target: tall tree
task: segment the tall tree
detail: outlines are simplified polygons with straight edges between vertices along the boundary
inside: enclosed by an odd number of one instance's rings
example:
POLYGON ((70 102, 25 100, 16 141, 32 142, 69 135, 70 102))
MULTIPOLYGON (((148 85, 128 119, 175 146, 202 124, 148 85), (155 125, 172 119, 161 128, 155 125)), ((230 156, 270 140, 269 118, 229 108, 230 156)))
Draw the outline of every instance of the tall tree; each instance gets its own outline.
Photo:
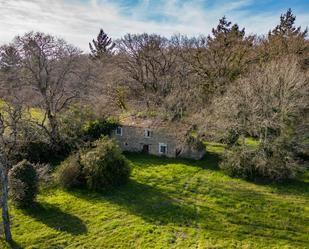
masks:
POLYGON ((222 94, 226 90, 228 85, 240 76, 242 72, 246 71, 248 65, 251 59, 250 55, 254 37, 250 36, 245 36, 245 30, 239 28, 238 24, 233 24, 224 17, 219 20, 218 26, 212 30, 212 35, 207 37, 202 37, 192 39, 190 43, 187 39, 186 43, 187 51, 183 54, 183 58, 191 65, 192 71, 200 77, 204 96, 206 101, 210 100, 214 94, 222 94))
POLYGON ((128 34, 118 41, 119 59, 118 65, 124 70, 127 76, 127 83, 133 95, 148 106, 148 107, 152 105, 158 106, 162 101, 170 92, 176 79, 177 51, 171 44, 167 38, 155 34, 151 35, 145 34, 137 35, 128 34))
POLYGON ((300 26, 297 28, 295 24, 296 16, 293 14, 291 9, 288 9, 286 13, 282 14, 280 17, 280 22, 273 30, 269 31, 268 35, 266 39, 262 39, 261 46, 260 54, 264 60, 270 60, 275 59, 283 55, 287 55, 288 54, 293 55, 297 55, 300 59, 305 59, 308 57, 309 49, 309 43, 306 38, 308 34, 308 27, 302 30, 300 26))
POLYGON ((15 63, 19 68, 14 76, 10 81, 16 84, 22 84, 22 90, 25 95, 29 96, 28 102, 22 104, 40 108, 44 113, 44 118, 39 122, 35 123, 46 132, 54 149, 58 148, 62 141, 60 136, 59 129, 58 114, 71 103, 80 98, 86 93, 91 79, 91 69, 86 56, 82 55, 80 50, 73 46, 68 44, 63 40, 38 32, 31 32, 21 36, 17 36, 6 51, 15 51, 11 53, 6 52, 3 58, 11 58, 7 60, 15 63))
POLYGON ((305 38, 308 33, 308 29, 307 28, 303 31, 301 31, 301 27, 296 27, 295 24, 296 17, 297 16, 293 15, 291 8, 289 8, 286 13, 282 14, 280 17, 280 24, 275 27, 269 34, 271 36, 283 36, 287 37, 300 36, 304 38, 305 38))
POLYGON ((93 38, 92 43, 93 44, 89 43, 89 47, 91 52, 90 56, 94 59, 101 59, 107 55, 109 55, 112 53, 115 46, 115 44, 109 36, 105 33, 103 29, 100 29, 100 31, 98 35, 96 40, 94 39, 93 38))

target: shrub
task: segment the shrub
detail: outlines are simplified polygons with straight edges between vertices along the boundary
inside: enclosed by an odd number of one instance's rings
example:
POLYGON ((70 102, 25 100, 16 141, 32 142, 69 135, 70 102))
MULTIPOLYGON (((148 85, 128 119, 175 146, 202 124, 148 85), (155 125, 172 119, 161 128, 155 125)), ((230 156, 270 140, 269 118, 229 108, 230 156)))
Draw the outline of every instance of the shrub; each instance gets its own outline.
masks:
POLYGON ((80 161, 79 154, 74 154, 70 156, 60 165, 56 175, 58 184, 64 188, 70 189, 71 188, 83 186, 85 182, 82 172, 82 167, 80 163, 80 161))
POLYGON ((200 137, 191 135, 188 135, 186 139, 186 141, 187 145, 194 149, 198 151, 202 151, 205 150, 205 145, 201 139, 200 137))
POLYGON ((35 169, 37 174, 38 179, 40 183, 44 183, 45 187, 46 186, 50 183, 52 183, 53 179, 52 174, 51 175, 52 168, 50 164, 44 164, 36 163, 38 164, 34 164, 35 169))
POLYGON ((280 145, 276 144, 272 144, 265 148, 262 147, 258 149, 253 160, 257 172, 260 177, 274 181, 278 182, 283 180, 296 178, 297 175, 302 172, 302 168, 294 159, 292 153, 284 149, 280 145))
POLYGON ((234 177, 238 177, 246 179, 253 179, 256 174, 255 168, 253 163, 254 151, 250 150, 248 150, 246 146, 235 146, 230 150, 226 151, 223 156, 222 160, 219 166, 223 171, 229 175, 234 177))
POLYGON ((11 169, 9 173, 9 177, 10 195, 14 203, 19 206, 24 207, 30 206, 34 201, 37 194, 38 188, 38 179, 37 174, 35 168, 32 164, 25 160, 23 160, 17 164, 11 169))
POLYGON ((226 143, 228 146, 232 146, 236 144, 237 144, 238 140, 240 136, 238 131, 234 129, 230 129, 232 130, 228 130, 226 137, 223 139, 225 144, 226 143))
POLYGON ((89 140, 94 140, 98 139, 103 135, 110 135, 111 132, 118 126, 118 122, 115 119, 111 118, 106 118, 104 117, 102 118, 90 121, 87 122, 83 128, 83 134, 87 137, 91 139, 89 140))
POLYGON ((254 150, 249 150, 247 146, 243 145, 239 147, 235 146, 232 150, 226 152, 221 163, 219 167, 229 175, 246 179, 254 180, 260 178, 267 180, 278 182, 284 180, 296 178, 297 175, 302 172, 302 167, 293 159, 292 154, 281 146, 280 144, 271 143, 266 146, 261 146, 254 150))
POLYGON ((85 153, 81 155, 81 163, 83 167, 83 173, 85 177, 87 186, 89 189, 94 190, 106 189, 114 186, 118 186, 126 183, 129 177, 130 173, 130 166, 128 161, 122 154, 118 146, 111 140, 106 137, 103 137, 93 143, 95 147, 89 150, 85 153))

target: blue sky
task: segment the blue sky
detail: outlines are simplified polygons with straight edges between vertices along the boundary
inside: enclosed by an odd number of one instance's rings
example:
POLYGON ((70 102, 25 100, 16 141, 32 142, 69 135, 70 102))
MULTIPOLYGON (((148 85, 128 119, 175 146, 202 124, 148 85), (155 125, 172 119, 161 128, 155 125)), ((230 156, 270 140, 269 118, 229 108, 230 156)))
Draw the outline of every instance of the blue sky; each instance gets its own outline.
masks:
POLYGON ((227 0, 217 0, 213 1, 207 0, 0 0, 0 44, 11 41, 14 36, 32 30, 39 30, 59 36, 87 51, 89 42, 98 32, 101 27, 114 38, 118 38, 129 32, 134 33, 157 33, 167 36, 180 33, 190 36, 210 33, 212 27, 216 26, 219 18, 224 15, 230 20, 246 28, 247 33, 265 34, 279 22, 279 16, 290 7, 297 17, 296 23, 304 28, 309 25, 309 0, 227 0))

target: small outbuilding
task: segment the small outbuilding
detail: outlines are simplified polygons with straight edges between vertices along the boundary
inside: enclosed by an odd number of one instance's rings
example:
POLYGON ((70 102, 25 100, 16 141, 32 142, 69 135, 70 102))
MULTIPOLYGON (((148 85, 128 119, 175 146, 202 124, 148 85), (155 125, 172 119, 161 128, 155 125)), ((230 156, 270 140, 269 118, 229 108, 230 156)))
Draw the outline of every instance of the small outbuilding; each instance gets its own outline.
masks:
POLYGON ((191 135, 192 131, 189 125, 178 122, 169 122, 154 118, 150 119, 140 118, 131 116, 122 119, 119 125, 114 132, 113 136, 123 151, 136 152, 141 152, 154 155, 171 157, 172 158, 178 157, 195 159, 197 160, 202 158, 205 154, 205 147, 198 139, 191 135))

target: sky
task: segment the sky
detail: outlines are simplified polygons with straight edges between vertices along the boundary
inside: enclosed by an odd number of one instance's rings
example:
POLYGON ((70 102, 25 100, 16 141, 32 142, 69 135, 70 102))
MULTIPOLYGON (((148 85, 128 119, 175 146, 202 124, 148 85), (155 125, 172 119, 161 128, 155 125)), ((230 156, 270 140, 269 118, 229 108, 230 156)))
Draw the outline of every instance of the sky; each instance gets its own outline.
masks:
POLYGON ((115 39, 119 38, 127 33, 157 33, 168 37, 179 33, 191 36, 211 34, 211 29, 217 25, 218 21, 222 16, 226 16, 228 20, 238 24, 241 28, 245 27, 247 33, 265 34, 279 23, 280 14, 291 8, 296 16, 296 24, 304 28, 309 25, 309 0, 202 0, 0 0, 0 44, 8 43, 17 35, 21 35, 32 30, 45 32, 63 38, 87 52, 89 51, 88 42, 96 37, 101 27, 110 36, 115 39))

